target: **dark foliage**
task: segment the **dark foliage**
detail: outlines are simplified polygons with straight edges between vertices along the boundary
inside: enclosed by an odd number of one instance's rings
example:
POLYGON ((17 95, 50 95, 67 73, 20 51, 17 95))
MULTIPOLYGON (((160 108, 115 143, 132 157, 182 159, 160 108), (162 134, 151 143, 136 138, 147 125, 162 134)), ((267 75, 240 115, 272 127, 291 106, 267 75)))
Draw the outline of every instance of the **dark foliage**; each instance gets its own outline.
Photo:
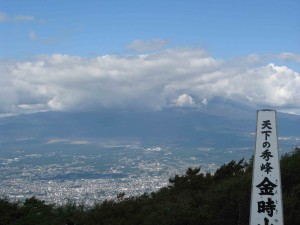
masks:
MULTIPOLYGON (((37 199, 34 197, 27 199, 21 203, 10 202, 6 199, 0 199, 0 225, 75 225, 176 225, 249 225, 249 219, 252 171, 252 159, 249 164, 242 160, 238 162, 232 161, 222 166, 213 174, 202 174, 200 168, 189 168, 184 175, 177 175, 169 180, 169 186, 165 187, 154 193, 146 193, 137 197, 127 197, 125 193, 120 193, 115 200, 106 201, 96 204, 92 207, 88 208, 71 202, 63 206, 56 206, 37 199)), ((283 190, 284 216, 285 225, 293 225, 300 224, 300 149, 295 147, 295 151, 282 157, 281 164, 281 170, 283 190)))

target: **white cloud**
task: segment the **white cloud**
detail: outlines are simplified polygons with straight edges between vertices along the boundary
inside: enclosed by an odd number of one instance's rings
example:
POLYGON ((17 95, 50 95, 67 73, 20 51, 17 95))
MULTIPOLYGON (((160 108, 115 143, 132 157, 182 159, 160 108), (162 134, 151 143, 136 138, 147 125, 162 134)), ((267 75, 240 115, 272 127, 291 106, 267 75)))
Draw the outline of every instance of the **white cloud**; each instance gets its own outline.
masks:
POLYGON ((34 21, 37 19, 33 16, 25 15, 7 15, 6 13, 2 12, 0 12, 0 22, 29 22, 34 21))
POLYGON ((155 51, 160 49, 164 47, 168 43, 166 40, 158 39, 153 39, 149 41, 137 40, 135 40, 131 43, 127 45, 127 47, 130 51, 131 50, 139 52, 142 52, 155 51))
POLYGON ((35 31, 30 31, 28 35, 30 40, 34 41, 39 39, 38 38, 38 37, 35 31))
POLYGON ((206 106, 208 105, 208 100, 205 98, 204 98, 201 103, 206 106))
POLYGON ((54 37, 42 37, 38 35, 35 31, 30 31, 28 34, 29 39, 32 41, 36 41, 40 42, 44 44, 54 44, 59 42, 58 38, 54 37))
POLYGON ((10 18, 15 21, 22 21, 27 22, 36 20, 35 19, 35 17, 26 15, 18 15, 10 18))
POLYGON ((279 55, 279 59, 280 58, 284 60, 288 60, 293 61, 300 63, 300 55, 298 54, 289 53, 285 52, 287 53, 283 53, 279 55))
POLYGON ((264 64, 254 63, 250 60, 241 60, 242 63, 215 59, 200 49, 190 49, 171 49, 148 55, 126 57, 110 55, 93 58, 85 58, 60 54, 39 56, 32 60, 15 62, 0 61, 0 113, 6 113, 39 111, 48 110, 100 110, 104 108, 129 109, 141 109, 158 110, 172 105, 183 106, 188 106, 200 104, 206 104, 215 97, 220 97, 266 107, 299 110, 300 106, 300 74, 285 66, 278 66, 274 64, 264 64))
POLYGON ((2 22, 6 20, 7 19, 7 15, 5 13, 1 12, 0 13, 0 22, 2 22))
POLYGON ((176 105, 180 107, 189 106, 193 106, 195 103, 194 99, 191 96, 187 94, 183 94, 179 96, 176 100, 176 105))

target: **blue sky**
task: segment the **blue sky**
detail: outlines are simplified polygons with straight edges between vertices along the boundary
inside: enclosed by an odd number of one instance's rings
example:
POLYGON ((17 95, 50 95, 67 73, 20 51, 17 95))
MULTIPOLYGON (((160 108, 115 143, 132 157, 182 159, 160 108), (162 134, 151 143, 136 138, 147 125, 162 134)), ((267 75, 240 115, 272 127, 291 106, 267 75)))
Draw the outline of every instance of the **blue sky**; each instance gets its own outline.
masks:
POLYGON ((8 18, 0 23, 2 58, 8 57, 13 58, 28 57, 40 54, 50 54, 57 53, 84 56, 93 56, 97 54, 128 54, 127 44, 135 40, 145 40, 160 39, 166 41, 166 47, 191 46, 204 48, 219 57, 230 57, 247 55, 253 53, 263 53, 300 52, 300 3, 296 0, 271 0, 259 1, 247 0, 243 1, 233 0, 215 1, 217 0, 201 1, 197 0, 173 1, 166 0, 162 1, 153 0, 149 1, 140 1, 136 0, 122 1, 112 0, 108 1, 86 0, 59 1, 51 0, 14 0, 6 1, 0 0, 0 11, 8 18), (26 16, 33 19, 15 19, 19 16, 26 16))
POLYGON ((8 97, 0 97, 0 112, 5 113, 33 110, 74 110, 79 105, 87 110, 104 108, 143 107, 157 110, 172 105, 182 107, 206 104, 215 97, 223 97, 261 107, 269 107, 300 114, 300 97, 298 93, 300 88, 300 2, 296 0, 210 0, 160 1, 156 0, 146 1, 130 0, 126 1, 72 0, 0 0, 0 58, 1 94, 8 97))

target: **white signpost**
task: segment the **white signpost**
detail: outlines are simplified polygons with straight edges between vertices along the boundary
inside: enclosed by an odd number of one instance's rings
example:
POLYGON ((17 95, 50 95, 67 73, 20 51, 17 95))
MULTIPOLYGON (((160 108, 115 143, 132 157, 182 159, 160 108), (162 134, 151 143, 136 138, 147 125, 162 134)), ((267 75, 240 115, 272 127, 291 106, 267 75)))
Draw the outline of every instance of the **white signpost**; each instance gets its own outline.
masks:
POLYGON ((283 216, 282 199, 281 186, 280 169, 277 136, 276 111, 272 110, 258 110, 257 114, 256 141, 253 170, 251 206, 250 217, 250 225, 283 225, 283 216))

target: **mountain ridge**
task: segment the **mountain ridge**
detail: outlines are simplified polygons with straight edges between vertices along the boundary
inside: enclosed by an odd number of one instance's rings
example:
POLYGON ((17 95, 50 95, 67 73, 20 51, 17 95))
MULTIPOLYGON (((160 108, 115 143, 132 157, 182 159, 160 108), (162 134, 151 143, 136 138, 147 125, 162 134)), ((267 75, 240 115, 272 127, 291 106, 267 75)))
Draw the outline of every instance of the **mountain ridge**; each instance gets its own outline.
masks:
MULTIPOLYGON (((209 107, 200 109, 186 108, 170 108, 159 111, 128 111, 106 110, 98 112, 42 112, 31 114, 27 114, 10 117, 4 117, 0 118, 0 139, 35 138, 69 138, 73 137, 82 138, 139 138, 143 140, 155 140, 185 144, 206 145, 210 140, 215 143, 219 140, 222 144, 225 140, 233 142, 237 139, 241 139, 254 133, 256 124, 256 110, 246 108, 234 108, 233 106, 221 105, 214 105, 209 107)), ((294 136, 299 137, 300 131, 300 116, 282 113, 278 113, 278 135, 283 137, 288 136, 294 136)))

